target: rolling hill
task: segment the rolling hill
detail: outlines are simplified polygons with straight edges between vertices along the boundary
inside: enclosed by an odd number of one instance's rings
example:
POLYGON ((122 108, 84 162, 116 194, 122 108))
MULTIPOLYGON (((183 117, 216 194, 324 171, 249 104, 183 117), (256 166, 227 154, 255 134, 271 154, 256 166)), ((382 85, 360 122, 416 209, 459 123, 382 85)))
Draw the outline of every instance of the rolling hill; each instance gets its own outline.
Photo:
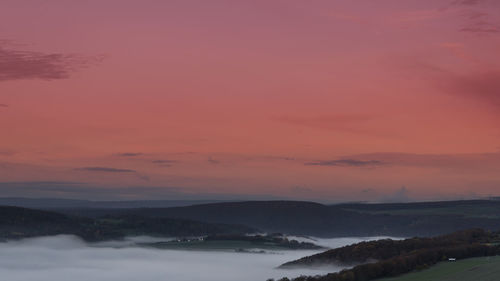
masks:
POLYGON ((109 216, 98 218, 85 218, 61 214, 48 211, 29 209, 17 207, 5 207, 0 207, 0 238, 7 239, 11 239, 62 234, 72 234, 80 237, 88 241, 96 241, 121 238, 125 236, 136 235, 145 235, 169 237, 213 235, 228 234, 243 234, 256 231, 255 229, 241 225, 235 225, 219 223, 208 223, 182 219, 163 218, 153 217, 143 217, 136 215, 123 215, 109 216))
POLYGON ((500 230, 500 201, 492 200, 474 200, 472 201, 457 201, 418 203, 379 204, 367 204, 359 203, 328 205, 310 202, 296 201, 257 201, 214 203, 189 206, 165 208, 110 209, 61 209, 57 211, 81 216, 98 217, 107 215, 126 214, 148 217, 185 219, 214 223, 242 224, 268 232, 281 232, 291 234, 324 237, 363 236, 393 236, 400 237, 423 236, 433 236, 470 228, 480 228, 488 230, 500 230))

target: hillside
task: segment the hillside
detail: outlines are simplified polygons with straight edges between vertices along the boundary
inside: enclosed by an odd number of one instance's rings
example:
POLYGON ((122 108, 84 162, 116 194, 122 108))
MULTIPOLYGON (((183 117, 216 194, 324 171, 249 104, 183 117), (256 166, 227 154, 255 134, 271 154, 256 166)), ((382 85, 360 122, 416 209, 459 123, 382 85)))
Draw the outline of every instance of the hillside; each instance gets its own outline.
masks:
POLYGON ((52 212, 15 207, 6 207, 0 206, 0 238, 19 238, 46 235, 67 234, 78 234, 83 237, 83 233, 85 232, 85 225, 92 225, 92 219, 76 219, 60 214, 52 212))
POLYGON ((185 219, 214 223, 243 224, 269 232, 281 232, 291 234, 324 237, 363 236, 392 236, 401 237, 424 236, 433 236, 470 228, 482 228, 488 230, 500 230, 500 201, 491 200, 477 200, 475 201, 458 201, 419 203, 378 204, 364 204, 360 203, 352 204, 325 205, 311 202, 293 201, 257 201, 203 204, 191 206, 164 208, 114 209, 60 209, 59 211, 80 216, 97 217, 108 215, 129 214, 147 217, 163 217, 185 219))
POLYGON ((425 202, 403 203, 395 203, 365 204, 355 203, 334 205, 337 207, 341 207, 342 209, 364 213, 375 214, 400 215, 462 215, 469 218, 500 218, 500 200, 495 199, 493 200, 471 200, 449 201, 425 202))
POLYGON ((39 236, 63 234, 71 234, 76 235, 88 241, 97 241, 111 239, 116 239, 131 235, 172 236, 193 236, 227 234, 242 234, 256 231, 255 229, 240 225, 235 225, 215 223, 206 223, 182 219, 160 218, 143 217, 135 215, 123 215, 109 216, 98 218, 84 218, 65 215, 53 212, 38 210, 15 207, 0 207, 0 238, 21 238, 39 236))
MULTIPOLYGON (((472 229, 432 238, 413 238, 399 241, 383 240, 359 243, 341 248, 329 250, 322 253, 306 257, 283 264, 280 268, 290 268, 332 265, 351 265, 360 264, 351 268, 321 276, 308 277, 304 276, 292 279, 292 281, 365 281, 401 275, 410 272, 423 269, 442 261, 446 261, 450 258, 461 260, 473 257, 495 256, 500 254, 500 233, 487 232, 480 229, 472 229)), ((283 278, 279 281, 291 281, 287 278, 283 278)))
POLYGON ((446 235, 429 238, 413 238, 401 240, 384 239, 380 240, 363 242, 339 248, 333 249, 317 254, 286 263, 280 266, 282 268, 317 266, 332 264, 344 264, 348 265, 359 264, 379 260, 384 260, 423 249, 430 249, 461 246, 465 244, 480 243, 491 243, 500 239, 497 234, 492 234, 479 229, 462 231, 446 235))

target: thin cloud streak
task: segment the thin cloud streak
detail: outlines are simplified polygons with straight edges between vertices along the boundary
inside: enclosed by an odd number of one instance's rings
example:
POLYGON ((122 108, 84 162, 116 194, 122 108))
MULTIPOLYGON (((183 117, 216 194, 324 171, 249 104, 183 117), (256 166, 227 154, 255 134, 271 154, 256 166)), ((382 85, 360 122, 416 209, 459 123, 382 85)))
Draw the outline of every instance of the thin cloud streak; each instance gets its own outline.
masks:
POLYGON ((484 1, 478 0, 458 0, 453 2, 454 5, 459 5, 472 6, 480 4, 480 3, 484 1))
POLYGON ((143 153, 139 153, 141 152, 136 153, 132 152, 127 152, 125 153, 119 153, 115 154, 115 156, 124 157, 132 157, 141 156, 145 154, 143 153))
POLYGON ((52 53, 46 53, 34 51, 28 51, 11 49, 7 47, 0 45, 0 82, 4 81, 28 79, 55 80, 69 78, 73 72, 90 65, 102 61, 103 56, 89 57, 76 54, 52 53))
POLYGON ((216 165, 222 163, 218 160, 214 159, 211 157, 210 156, 207 160, 207 162, 211 164, 216 165))
POLYGON ((323 130, 344 132, 352 134, 379 136, 387 137, 390 133, 378 131, 369 126, 382 116, 363 113, 348 113, 344 114, 333 114, 313 116, 281 116, 271 119, 273 120, 291 125, 323 130))
POLYGON ((136 171, 131 169, 112 168, 110 167, 83 167, 81 168, 77 168, 74 170, 82 171, 97 172, 116 173, 136 173, 136 171))
POLYGON ((383 152, 379 153, 375 153, 354 155, 348 156, 352 159, 367 159, 369 158, 376 159, 382 163, 390 163, 390 167, 405 166, 411 166, 425 168, 462 169, 468 169, 466 170, 476 169, 484 171, 487 169, 496 169, 500 168, 500 153, 482 153, 460 154, 419 154, 409 153, 387 152, 383 152))
POLYGON ((179 162, 180 161, 175 160, 171 160, 168 159, 164 160, 152 160, 151 163, 155 164, 161 167, 170 167, 179 162))
POLYGON ((152 163, 159 164, 167 164, 176 163, 179 161, 175 160, 152 160, 152 163))
POLYGON ((378 166, 383 165, 384 163, 380 161, 376 160, 366 160, 346 159, 339 159, 335 160, 331 160, 312 162, 308 162, 303 165, 312 166, 339 166, 346 167, 344 166, 357 167, 378 166))
POLYGON ((499 33, 500 31, 497 26, 495 26, 489 23, 475 23, 470 26, 460 29, 460 31, 464 32, 479 33, 499 33))
MULTIPOLYGON (((491 67, 478 71, 471 71, 464 73, 459 73, 437 65, 430 63, 423 62, 416 60, 410 64, 411 70, 432 84, 436 89, 446 94, 477 101, 486 105, 493 106, 496 110, 500 103, 500 68, 491 67)), ((455 48, 458 46, 452 45, 440 45, 444 47, 451 47, 455 48)))
POLYGON ((489 71, 478 73, 472 73, 465 75, 459 75, 445 71, 441 71, 435 82, 442 90, 452 95, 455 95, 479 101, 496 107, 500 106, 500 71, 494 71, 489 71))

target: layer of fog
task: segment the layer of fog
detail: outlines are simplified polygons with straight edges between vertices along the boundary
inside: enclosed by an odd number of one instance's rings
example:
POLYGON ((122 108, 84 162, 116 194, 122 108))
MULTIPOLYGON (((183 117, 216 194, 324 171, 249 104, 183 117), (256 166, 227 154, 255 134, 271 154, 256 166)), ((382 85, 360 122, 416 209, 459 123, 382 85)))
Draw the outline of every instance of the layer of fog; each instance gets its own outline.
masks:
MULTIPOLYGON (((315 253, 320 251, 281 251, 265 254, 204 251, 188 251, 166 250, 138 247, 133 245, 142 242, 154 242, 160 239, 144 237, 131 238, 121 241, 88 244, 73 236, 61 235, 60 236, 44 237, 4 242, 0 243, 0 275, 2 280, 15 281, 65 281, 70 279, 74 281, 86 281, 90 280, 107 281, 159 281, 163 280, 174 281, 194 281, 198 280, 215 281, 263 281, 269 278, 280 278, 284 276, 313 275, 342 270, 338 267, 316 269, 284 270, 274 268, 282 263, 315 253)), ((370 238, 340 238, 338 239, 321 239, 316 241, 320 244, 338 247, 358 242, 370 238)))

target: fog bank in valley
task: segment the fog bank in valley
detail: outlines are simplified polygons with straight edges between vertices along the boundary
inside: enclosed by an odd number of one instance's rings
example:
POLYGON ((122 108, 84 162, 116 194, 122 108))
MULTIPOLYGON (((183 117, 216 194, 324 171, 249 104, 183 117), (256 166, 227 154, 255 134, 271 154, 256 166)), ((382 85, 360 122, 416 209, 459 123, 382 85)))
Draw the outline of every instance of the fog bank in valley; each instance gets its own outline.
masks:
MULTIPOLYGON (((155 241, 146 237, 130 239, 123 241, 89 244, 73 236, 65 235, 35 238, 0 243, 0 275, 2 280, 15 281, 86 281, 90 280, 107 281, 168 281, 194 281, 198 280, 209 281, 263 281, 269 278, 276 278, 296 276, 303 274, 313 275, 336 271, 342 269, 334 267, 318 270, 283 270, 274 268, 285 262, 319 252, 317 251, 282 251, 265 254, 204 251, 179 251, 134 247, 134 242, 149 241, 155 241)), ((367 239, 353 238, 342 238, 338 239, 322 239, 319 244, 334 246, 341 246, 358 242, 367 239)))

